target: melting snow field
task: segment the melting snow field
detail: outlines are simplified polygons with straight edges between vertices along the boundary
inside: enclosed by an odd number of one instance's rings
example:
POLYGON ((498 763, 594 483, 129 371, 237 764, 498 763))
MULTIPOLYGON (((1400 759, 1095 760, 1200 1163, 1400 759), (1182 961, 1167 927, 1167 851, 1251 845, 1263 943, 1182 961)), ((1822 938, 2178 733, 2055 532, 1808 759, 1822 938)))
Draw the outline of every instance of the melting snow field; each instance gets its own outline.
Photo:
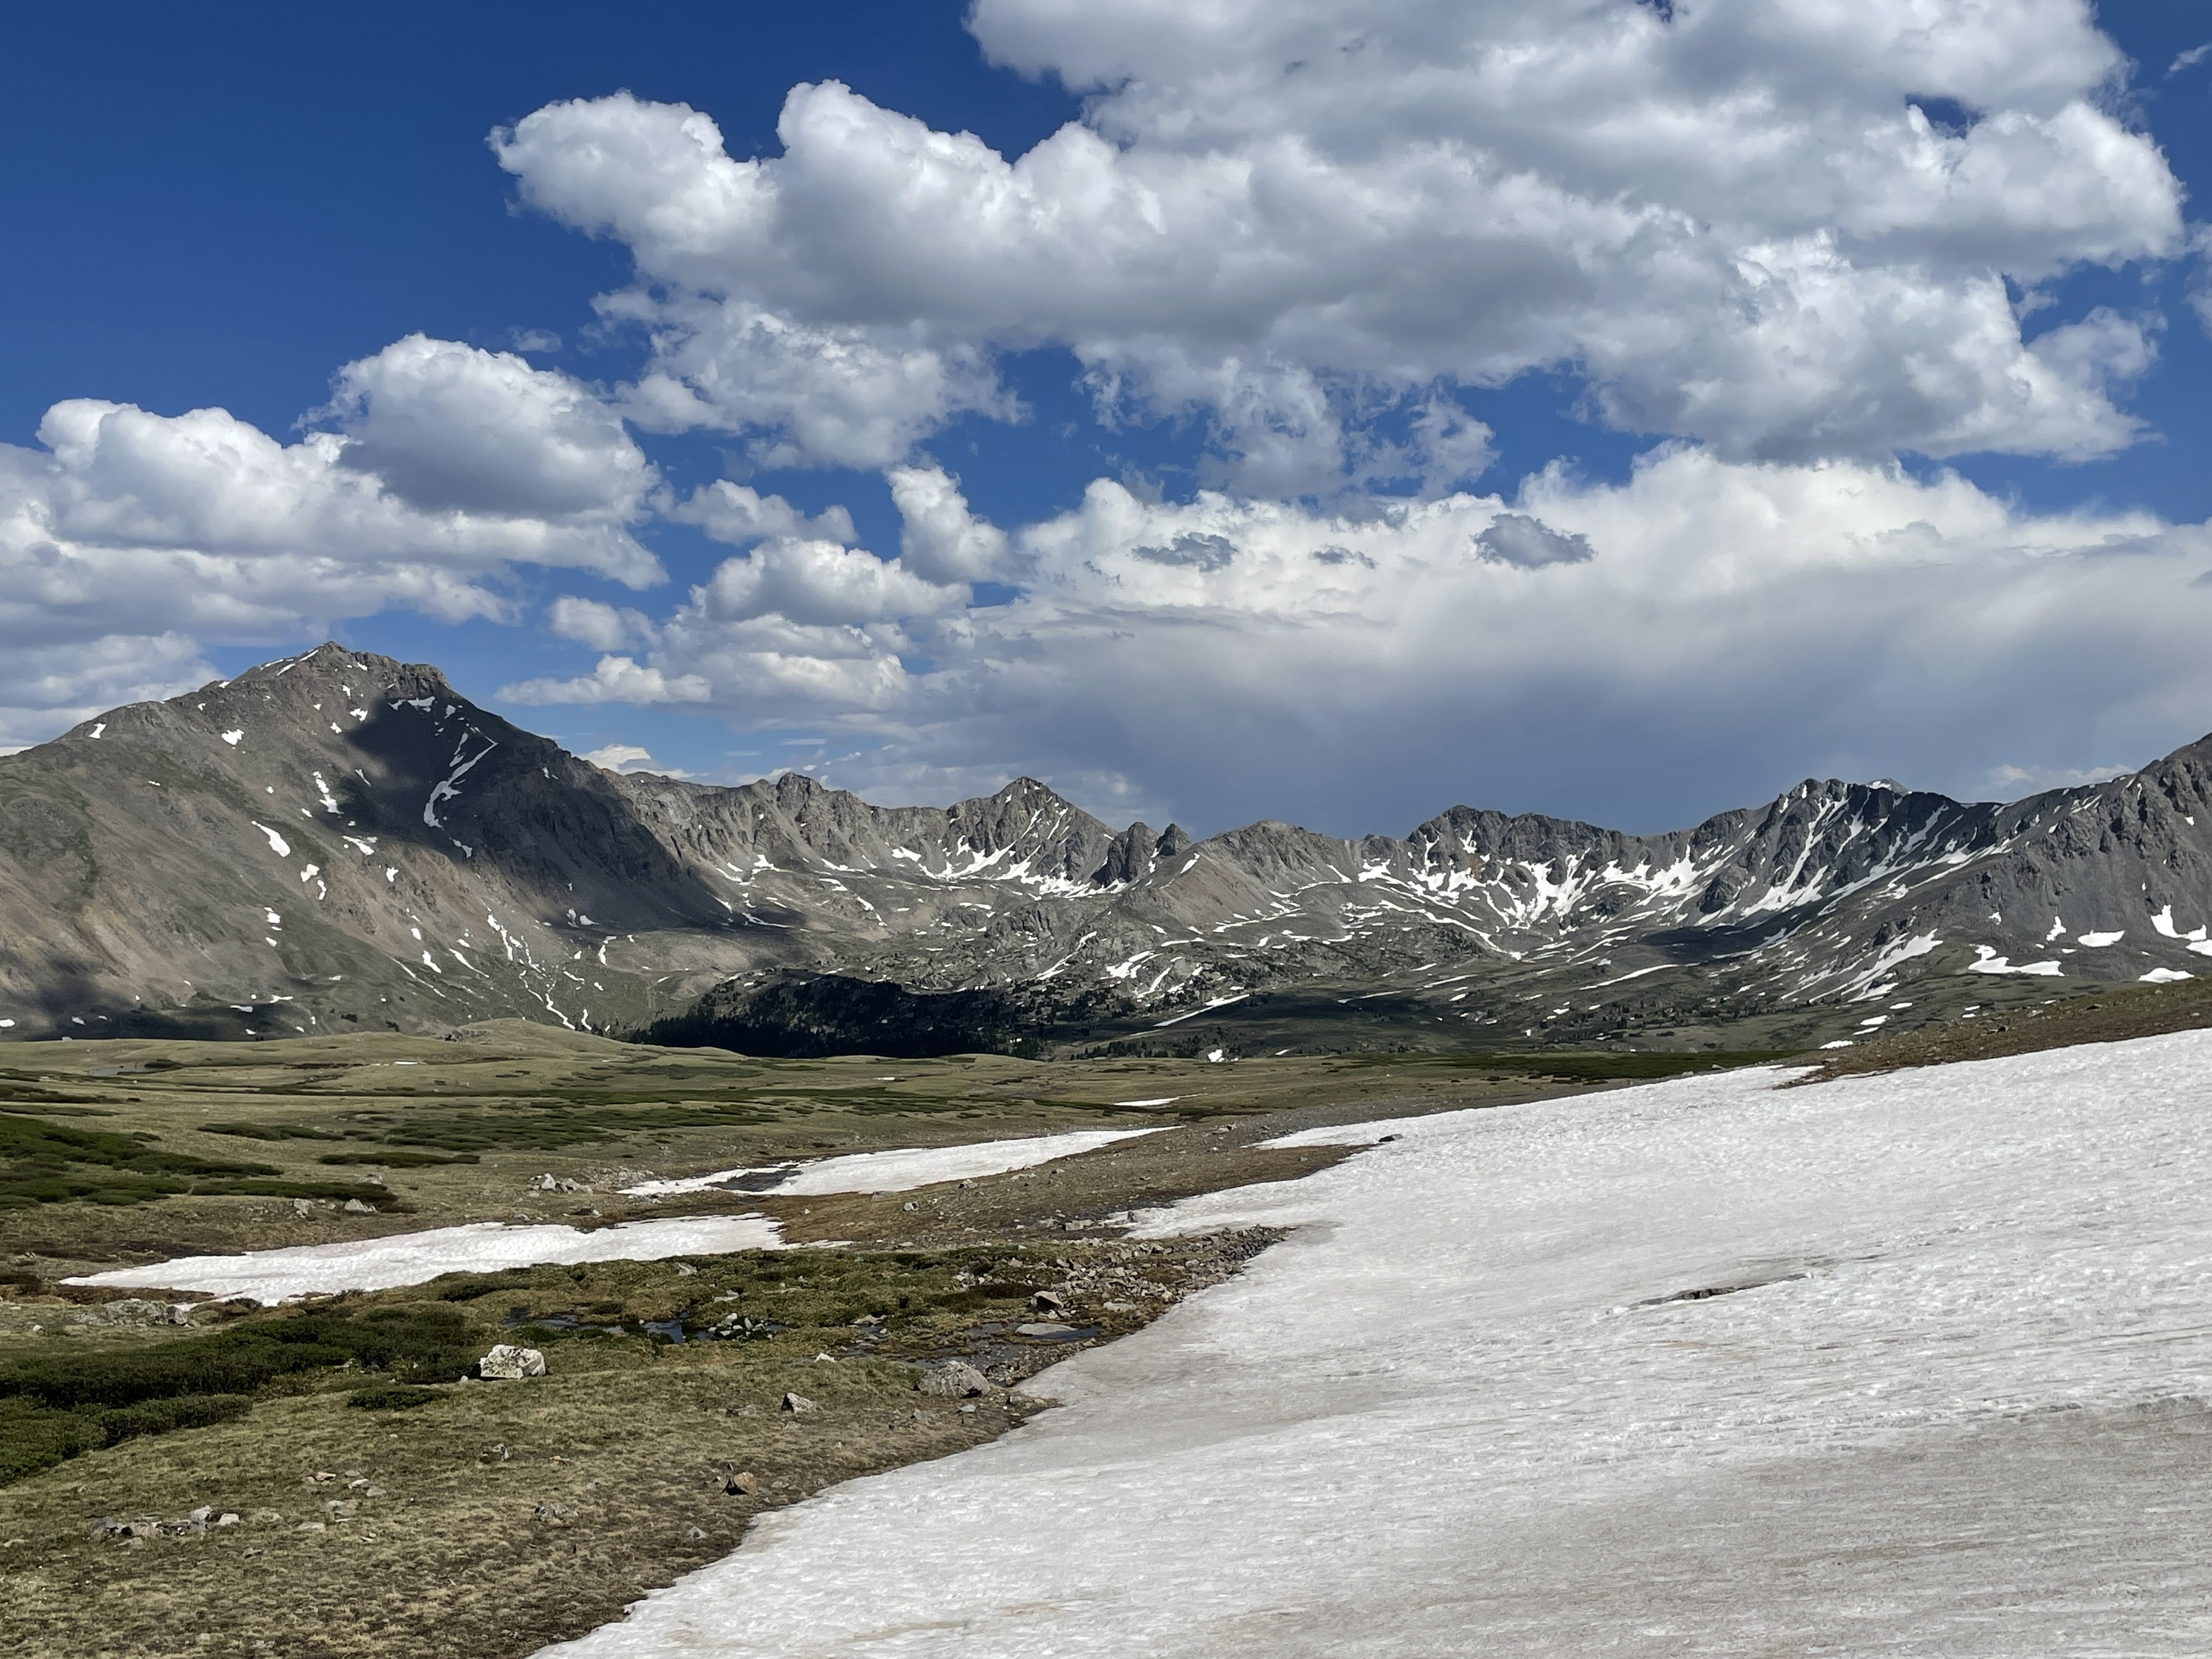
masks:
POLYGON ((1301 1228, 1245 1272, 1127 1339, 1067 1362, 1036 1384, 1071 1403, 988 1447, 852 1483, 758 1522, 741 1550, 556 1653, 566 1659, 646 1656, 1109 1656, 1771 1655, 2199 1655, 2212 1651, 2212 1447, 2205 1403, 2212 1393, 2212 1032, 1776 1090, 1777 1072, 1698 1078, 1589 1097, 1319 1132, 1305 1139, 1401 1138, 1302 1182, 1211 1195, 1154 1218, 1154 1231, 1264 1222, 1301 1228))
POLYGON ((1035 1165, 1156 1131, 1156 1127, 1129 1130, 1083 1131, 934 1147, 892 1150, 768 1166, 728 1170, 694 1177, 652 1181, 623 1190, 629 1195, 659 1196, 723 1188, 758 1194, 803 1195, 903 1191, 945 1181, 980 1178, 1035 1165))
POLYGON ((67 1280, 68 1284, 195 1291, 270 1304, 309 1294, 386 1289, 420 1283, 452 1272, 488 1272, 518 1267, 620 1260, 636 1261, 779 1247, 781 1235, 774 1223, 757 1216, 642 1221, 586 1231, 556 1224, 520 1226, 482 1223, 385 1237, 220 1256, 194 1256, 67 1280))
MULTIPOLYGON (((636 1222, 586 1231, 558 1224, 519 1226, 485 1223, 370 1239, 219 1256, 196 1256, 70 1279, 68 1284, 193 1291, 266 1303, 344 1290, 380 1290, 421 1283, 449 1272, 486 1272, 521 1266, 616 1260, 649 1261, 674 1255, 781 1248, 781 1230, 765 1217, 744 1216, 636 1222)), ((944 1181, 980 1177, 1038 1164, 1153 1131, 1145 1130, 1083 1131, 932 1148, 901 1149, 648 1182, 628 1190, 633 1194, 663 1195, 726 1187, 757 1195, 898 1192, 944 1181)))

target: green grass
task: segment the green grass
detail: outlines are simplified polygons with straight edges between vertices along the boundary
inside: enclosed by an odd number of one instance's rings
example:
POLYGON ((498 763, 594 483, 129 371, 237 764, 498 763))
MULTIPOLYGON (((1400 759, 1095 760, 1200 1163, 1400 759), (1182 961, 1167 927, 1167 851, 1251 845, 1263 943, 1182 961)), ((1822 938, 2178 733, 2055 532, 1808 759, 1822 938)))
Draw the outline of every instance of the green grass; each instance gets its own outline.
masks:
POLYGON ((283 1314, 209 1334, 197 1334, 129 1349, 39 1354, 0 1368, 0 1485, 86 1452, 131 1439, 231 1420, 251 1410, 255 1395, 287 1379, 349 1367, 391 1374, 393 1387, 457 1380, 473 1365, 481 1345, 481 1331, 451 1306, 378 1307, 363 1313, 322 1310, 283 1314))
POLYGON ((441 1391, 428 1387, 414 1384, 385 1384, 356 1389, 348 1395, 346 1402, 349 1407, 373 1410, 402 1410, 427 1406, 446 1397, 441 1391))
POLYGON ((383 1137, 387 1144, 452 1152, 550 1151, 577 1145, 611 1142, 642 1133, 676 1129, 756 1127, 775 1121, 751 1103, 703 1105, 663 1104, 626 1110, 577 1110, 562 1103, 510 1102, 481 1115, 411 1114, 383 1137))
POLYGON ((1006 1247, 969 1251, 822 1252, 799 1262, 781 1251, 701 1257, 690 1274, 675 1262, 612 1262, 449 1275, 398 1297, 249 1316, 221 1331, 179 1333, 130 1346, 46 1351, 0 1365, 0 1485, 121 1441, 228 1421, 251 1411, 258 1399, 323 1391, 341 1380, 355 1382, 347 1403, 370 1411, 410 1410, 449 1396, 432 1385, 460 1380, 492 1340, 512 1340, 561 1353, 560 1371, 648 1362, 665 1340, 642 1332, 646 1322, 685 1317, 696 1325, 735 1314, 783 1328, 805 1352, 848 1335, 864 1315, 887 1322, 890 1332, 943 1328, 994 1310, 1002 1318, 1054 1275, 1042 1262, 1015 1283, 963 1289, 955 1273, 1005 1269, 1006 1247), (520 1322, 566 1317, 624 1333, 571 1332, 520 1322))
POLYGON ((0 1211, 79 1200, 106 1205, 133 1205, 183 1194, 324 1198, 389 1204, 390 1194, 374 1185, 285 1181, 276 1167, 159 1150, 151 1135, 79 1129, 12 1113, 0 1115, 0 1211))

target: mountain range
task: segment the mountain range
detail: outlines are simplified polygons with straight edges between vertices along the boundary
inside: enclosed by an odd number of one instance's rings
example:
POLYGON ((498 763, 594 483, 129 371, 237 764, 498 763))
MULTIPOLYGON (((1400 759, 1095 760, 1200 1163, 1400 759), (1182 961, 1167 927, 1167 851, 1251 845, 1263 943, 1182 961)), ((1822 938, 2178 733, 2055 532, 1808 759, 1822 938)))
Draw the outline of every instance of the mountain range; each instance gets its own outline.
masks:
POLYGON ((1656 836, 1455 805, 1400 836, 1338 839, 1268 820, 1197 841, 1176 825, 1109 827, 1031 779, 948 808, 880 807, 795 773, 728 788, 599 768, 468 702, 435 669, 325 645, 173 699, 129 705, 0 762, 0 1037, 269 1036, 363 1030, 435 1032, 500 1016, 769 1052, 1212 1052, 1552 1045, 1804 1047, 2045 1000, 2088 982, 2166 981, 2212 969, 2212 738, 2124 777, 2008 804, 1967 804, 1884 783, 1807 781, 1771 802, 1656 836))

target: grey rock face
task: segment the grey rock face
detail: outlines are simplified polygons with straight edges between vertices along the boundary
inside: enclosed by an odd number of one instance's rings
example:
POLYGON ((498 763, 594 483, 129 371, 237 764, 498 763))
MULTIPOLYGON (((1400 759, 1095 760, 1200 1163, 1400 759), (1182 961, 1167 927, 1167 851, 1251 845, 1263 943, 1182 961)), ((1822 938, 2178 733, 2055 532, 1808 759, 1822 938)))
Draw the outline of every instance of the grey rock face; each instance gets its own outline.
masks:
POLYGON ((2129 981, 2212 970, 2212 739, 2191 745, 2130 776, 2007 805, 1965 804, 1888 785, 1808 781, 1776 800, 1667 835, 1638 837, 1569 821, 1454 806, 1406 836, 1340 840, 1267 820, 1196 842, 1178 827, 1110 829, 1030 779, 949 808, 879 808, 794 774, 729 789, 604 771, 466 702, 434 669, 325 646, 176 699, 124 708, 0 764, 0 1036, 270 1036, 365 1030, 441 1032, 496 1016, 619 1030, 690 1012, 787 1052, 934 1052, 1111 1038, 1170 1042, 1270 1006, 1311 1023, 1392 1021, 1427 1044, 1576 1040, 1874 1002, 1917 1005, 1913 985, 1942 985, 1951 1002, 2041 980, 2129 981))

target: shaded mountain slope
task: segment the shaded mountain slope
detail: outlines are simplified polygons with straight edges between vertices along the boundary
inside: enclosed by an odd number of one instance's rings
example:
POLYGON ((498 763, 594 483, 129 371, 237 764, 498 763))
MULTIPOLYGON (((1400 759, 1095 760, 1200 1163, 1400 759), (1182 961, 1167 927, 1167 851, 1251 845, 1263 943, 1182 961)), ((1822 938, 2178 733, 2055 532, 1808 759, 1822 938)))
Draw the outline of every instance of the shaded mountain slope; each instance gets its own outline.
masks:
POLYGON ((674 1018, 750 1020, 814 1046, 883 1042, 901 1016, 951 1006, 853 990, 855 982, 913 994, 994 991, 942 1028, 1006 1042, 1337 1046, 1634 1040, 1682 1046, 1741 1028, 1778 1043, 1832 1042, 2095 981, 2178 979, 2212 960, 2212 739, 2191 745, 2130 776, 2002 806, 1831 780, 1668 835, 1637 836, 1551 817, 1452 807, 1400 838, 1338 839, 1267 821, 1195 842, 1177 827, 1112 829, 1030 779, 951 808, 880 808, 795 774, 730 788, 606 772, 467 702, 434 669, 326 646, 165 702, 131 705, 0 763, 0 1030, 14 1038, 134 1031, 234 1036, 369 1028, 431 1031, 501 1014, 607 1030, 674 1018))

